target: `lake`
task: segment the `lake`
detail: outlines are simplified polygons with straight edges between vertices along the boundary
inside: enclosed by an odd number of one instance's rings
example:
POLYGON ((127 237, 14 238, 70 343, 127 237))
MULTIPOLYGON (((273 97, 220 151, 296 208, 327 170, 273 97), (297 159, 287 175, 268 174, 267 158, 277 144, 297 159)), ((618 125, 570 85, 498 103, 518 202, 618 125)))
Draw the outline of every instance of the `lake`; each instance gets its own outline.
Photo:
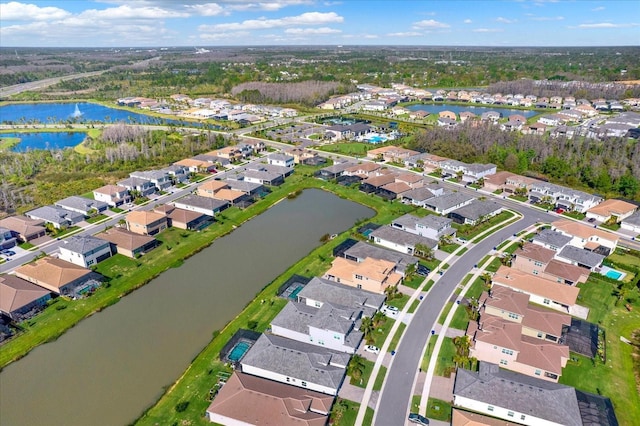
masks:
POLYGON ((48 149, 55 148, 60 149, 69 147, 73 147, 83 142, 87 135, 85 132, 40 132, 24 133, 4 133, 0 134, 0 138, 17 138, 21 139, 20 143, 12 147, 10 151, 19 152, 36 149, 48 149))
POLYGON ((167 271, 143 287, 128 295, 116 304, 82 321, 55 341, 39 346, 23 358, 5 367, 0 376, 0 425, 59 425, 124 425, 133 421, 162 395, 165 387, 174 383, 204 346, 210 342, 213 331, 221 329, 243 309, 263 287, 320 244, 319 239, 326 234, 339 233, 351 227, 359 219, 375 215, 371 209, 320 190, 311 189, 292 200, 285 199, 184 262, 182 266, 167 271))
POLYGON ((166 124, 171 123, 188 125, 194 127, 200 127, 201 123, 187 122, 178 120, 155 117, 87 102, 78 103, 46 103, 12 104, 0 107, 0 123, 26 124, 34 122, 39 123, 65 123, 69 122, 82 123, 92 122, 111 123, 119 122, 143 124, 166 124))
POLYGON ((466 105, 434 104, 417 104, 406 107, 408 110, 415 111, 425 111, 431 114, 437 114, 443 111, 451 111, 457 114, 467 111, 479 116, 483 113, 491 111, 495 111, 501 113, 503 117, 507 117, 513 114, 519 114, 527 118, 534 116, 541 113, 534 111, 503 108, 493 108, 484 106, 466 105))

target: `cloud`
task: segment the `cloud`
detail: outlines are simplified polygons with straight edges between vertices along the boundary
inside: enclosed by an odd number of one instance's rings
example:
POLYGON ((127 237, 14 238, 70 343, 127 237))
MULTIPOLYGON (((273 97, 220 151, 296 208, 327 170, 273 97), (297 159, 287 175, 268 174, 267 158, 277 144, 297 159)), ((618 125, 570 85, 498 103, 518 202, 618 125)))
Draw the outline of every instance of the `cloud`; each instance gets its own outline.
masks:
POLYGON ((387 36, 392 37, 413 37, 422 36, 423 34, 419 32, 414 32, 404 32, 388 33, 387 36))
POLYGON ((463 22, 466 24, 471 24, 472 22, 472 20, 470 19, 465 19, 463 22))
POLYGON ((448 24, 431 19, 427 20, 424 20, 413 23, 413 27, 411 28, 418 29, 441 29, 450 28, 450 25, 448 24))
POLYGON ((599 29, 620 28, 626 28, 640 26, 640 23, 635 23, 617 24, 609 22, 604 22, 600 23, 581 24, 577 26, 568 28, 589 29, 599 29))
POLYGON ((474 29, 471 31, 478 33, 494 33, 501 32, 505 31, 503 29, 493 28, 476 28, 478 29, 474 29))
POLYGON ((93 9, 85 10, 76 17, 80 19, 96 20, 101 19, 109 20, 126 19, 148 19, 152 20, 170 18, 184 18, 189 16, 189 14, 184 12, 181 13, 153 6, 141 7, 131 7, 127 5, 123 5, 118 7, 99 10, 93 9))
POLYGON ((592 9, 591 10, 591 11, 596 12, 605 10, 605 7, 601 6, 600 7, 596 7, 592 9))
POLYGON ((283 31, 288 34, 299 35, 321 35, 341 33, 343 31, 327 27, 323 27, 321 28, 290 28, 283 31))
POLYGON ((496 17, 496 22, 504 23, 507 24, 511 24, 517 22, 517 20, 512 20, 502 17, 498 17, 497 19, 496 17))
POLYGON ((530 19, 536 21, 558 21, 566 19, 562 16, 549 17, 545 17, 539 16, 541 17, 535 16, 531 16, 530 19))
POLYGON ((198 28, 204 32, 251 30, 256 30, 296 26, 301 25, 320 25, 334 23, 342 23, 345 19, 334 12, 325 13, 317 12, 309 12, 296 16, 292 16, 275 19, 269 19, 263 18, 241 21, 243 22, 217 24, 213 25, 202 25, 198 28))
POLYGON ((201 4, 185 5, 185 8, 189 11, 194 13, 200 16, 212 16, 225 15, 229 13, 223 7, 218 4, 214 3, 207 3, 205 4, 201 4))
POLYGON ((40 21, 62 19, 71 15, 71 13, 63 9, 55 7, 40 7, 36 5, 16 2, 0 3, 0 17, 5 21, 11 21, 15 20, 22 21, 40 21))

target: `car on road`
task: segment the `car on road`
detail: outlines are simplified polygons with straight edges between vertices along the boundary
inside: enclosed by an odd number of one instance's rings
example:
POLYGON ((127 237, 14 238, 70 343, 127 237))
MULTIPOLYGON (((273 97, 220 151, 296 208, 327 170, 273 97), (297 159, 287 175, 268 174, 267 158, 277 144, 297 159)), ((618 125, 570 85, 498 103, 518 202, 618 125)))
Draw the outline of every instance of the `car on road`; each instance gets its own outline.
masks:
POLYGON ((380 350, 378 347, 371 345, 367 345, 364 349, 365 352, 369 352, 375 354, 379 354, 380 350))
POLYGON ((409 422, 417 424, 426 426, 429 425, 429 420, 425 417, 416 413, 410 413, 408 417, 409 422))

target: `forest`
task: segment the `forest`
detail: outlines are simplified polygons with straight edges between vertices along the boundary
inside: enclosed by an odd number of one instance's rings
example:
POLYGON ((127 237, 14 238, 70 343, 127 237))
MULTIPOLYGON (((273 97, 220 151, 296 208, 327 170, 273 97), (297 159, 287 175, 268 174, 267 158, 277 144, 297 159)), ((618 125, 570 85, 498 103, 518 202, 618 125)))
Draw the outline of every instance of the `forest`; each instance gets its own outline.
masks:
POLYGON ((494 163, 501 169, 524 175, 545 179, 574 188, 594 192, 607 197, 620 197, 640 201, 640 142, 622 138, 610 138, 602 141, 593 139, 579 138, 569 139, 535 135, 524 135, 517 132, 506 132, 492 125, 481 126, 464 125, 451 129, 435 128, 416 133, 408 146, 413 149, 467 162, 494 163))

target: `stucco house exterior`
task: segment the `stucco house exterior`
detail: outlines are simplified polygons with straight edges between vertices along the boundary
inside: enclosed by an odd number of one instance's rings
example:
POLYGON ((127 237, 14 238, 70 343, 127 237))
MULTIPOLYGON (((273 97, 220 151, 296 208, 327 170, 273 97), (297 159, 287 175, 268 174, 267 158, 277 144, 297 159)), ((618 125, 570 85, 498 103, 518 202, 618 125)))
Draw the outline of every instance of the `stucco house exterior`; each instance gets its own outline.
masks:
POLYGON ((345 258, 335 258, 331 267, 323 276, 323 278, 356 288, 376 293, 383 294, 387 287, 394 286, 402 282, 403 276, 396 272, 396 264, 390 261, 373 258, 367 258, 360 262, 349 260, 345 258))
POLYGON ((131 201, 131 197, 127 188, 123 186, 117 185, 106 185, 104 186, 93 190, 93 195, 95 200, 103 202, 107 204, 112 207, 117 207, 125 203, 129 203, 131 201))
POLYGON ((391 227, 434 240, 438 240, 444 235, 451 235, 455 233, 455 228, 451 227, 452 221, 451 219, 433 215, 427 215, 421 218, 410 214, 406 214, 393 220, 391 224, 391 227))
POLYGON ((633 204, 620 200, 612 199, 608 199, 586 211, 586 218, 592 218, 599 222, 606 222, 613 218, 618 223, 632 215, 637 210, 637 206, 633 204))
POLYGON ((621 228, 635 233, 640 234, 640 212, 637 212, 632 215, 622 220, 621 224, 621 228))
POLYGON ((551 229, 564 235, 571 238, 569 245, 589 250, 602 255, 607 256, 616 249, 619 237, 613 233, 602 230, 580 223, 566 219, 562 219, 551 223, 551 229))
POLYGON ((95 277, 96 275, 91 270, 57 258, 46 256, 35 261, 16 268, 15 273, 17 277, 24 279, 57 294, 65 296, 71 296, 82 287, 89 285, 97 284, 95 277))
POLYGON ((45 221, 38 219, 32 219, 21 215, 16 216, 10 216, 0 220, 0 227, 5 228, 10 230, 12 235, 20 241, 25 242, 33 240, 37 238, 44 237, 46 234, 46 229, 43 225, 45 221))
POLYGON ((30 317, 44 308, 51 297, 50 291, 14 275, 0 275, 0 312, 15 321, 20 321, 30 317))
POLYGON ((88 216, 104 212, 108 207, 108 203, 101 201, 78 196, 71 196, 58 201, 54 204, 56 206, 88 216))
POLYGON ((82 267, 88 268, 112 256, 111 246, 109 242, 92 236, 73 236, 64 239, 60 247, 60 259, 67 261, 82 267))
POLYGON ((126 220, 127 230, 142 235, 154 235, 168 228, 168 224, 166 215, 150 211, 133 211, 126 215, 125 220, 126 220))
POLYGON ((135 233, 119 227, 114 227, 96 235, 96 237, 111 243, 113 252, 132 258, 135 258, 151 250, 157 246, 157 241, 154 237, 135 233))

